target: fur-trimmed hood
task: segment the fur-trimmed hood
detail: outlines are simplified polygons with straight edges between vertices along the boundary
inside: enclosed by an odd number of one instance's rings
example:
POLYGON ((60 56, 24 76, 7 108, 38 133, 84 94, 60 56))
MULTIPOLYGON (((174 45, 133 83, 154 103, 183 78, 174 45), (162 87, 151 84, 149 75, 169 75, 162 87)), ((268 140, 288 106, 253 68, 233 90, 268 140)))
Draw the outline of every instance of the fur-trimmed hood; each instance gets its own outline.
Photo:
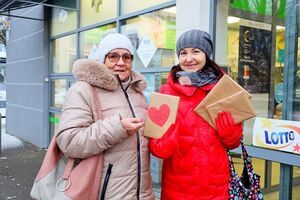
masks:
MULTIPOLYGON (((119 87, 119 82, 116 76, 117 75, 112 74, 110 70, 103 64, 99 63, 98 61, 87 59, 80 59, 76 61, 75 61, 73 65, 73 73, 77 81, 83 81, 87 82, 92 85, 96 86, 103 89, 110 90, 115 90, 119 87)), ((143 76, 139 73, 132 70, 131 73, 131 78, 132 78, 131 82, 134 82, 132 86, 133 89, 139 92, 140 92, 144 91, 147 86, 147 84, 143 76)))

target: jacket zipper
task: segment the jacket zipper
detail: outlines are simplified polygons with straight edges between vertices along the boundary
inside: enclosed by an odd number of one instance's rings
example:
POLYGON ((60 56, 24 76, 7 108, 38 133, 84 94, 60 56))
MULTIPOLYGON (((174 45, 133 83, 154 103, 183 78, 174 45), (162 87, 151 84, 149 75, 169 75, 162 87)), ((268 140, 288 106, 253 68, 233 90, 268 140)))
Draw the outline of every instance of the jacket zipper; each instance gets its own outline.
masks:
POLYGON ((101 196, 100 200, 104 200, 105 199, 105 195, 108 184, 109 179, 111 174, 111 169, 112 171, 113 164, 109 163, 109 164, 105 177, 102 189, 101 196))
MULTIPOLYGON (((140 200, 140 194, 139 196, 140 191, 141 173, 141 164, 140 147, 140 137, 138 133, 136 134, 137 146, 137 156, 138 168, 137 185, 137 189, 136 194, 137 200, 140 200)), ((131 85, 140 81, 140 80, 135 81, 131 83, 124 89, 122 85, 121 81, 118 75, 117 74, 117 78, 121 87, 122 90, 125 96, 130 109, 133 117, 135 118, 136 116, 128 96, 127 90, 129 87, 131 85)))

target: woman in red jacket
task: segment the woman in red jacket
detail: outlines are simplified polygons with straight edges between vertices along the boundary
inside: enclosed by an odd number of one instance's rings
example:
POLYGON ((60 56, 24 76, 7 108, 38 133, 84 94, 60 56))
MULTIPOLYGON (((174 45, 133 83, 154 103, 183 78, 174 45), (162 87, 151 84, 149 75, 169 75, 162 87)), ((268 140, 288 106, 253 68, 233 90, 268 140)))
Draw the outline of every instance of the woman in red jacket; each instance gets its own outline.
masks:
POLYGON ((229 112, 220 111, 216 120, 216 129, 210 126, 204 119, 193 111, 196 107, 206 96, 222 76, 223 73, 218 65, 210 59, 213 52, 213 43, 209 34, 200 30, 193 29, 182 34, 177 41, 176 46, 177 55, 180 63, 171 69, 167 83, 161 87, 160 92, 166 94, 172 95, 180 97, 180 101, 176 121, 160 139, 150 139, 150 150, 154 156, 163 159, 162 176, 162 185, 161 200, 223 200, 228 199, 228 190, 230 174, 229 165, 226 149, 233 149, 239 146, 242 133, 242 124, 235 124, 233 118, 229 112))

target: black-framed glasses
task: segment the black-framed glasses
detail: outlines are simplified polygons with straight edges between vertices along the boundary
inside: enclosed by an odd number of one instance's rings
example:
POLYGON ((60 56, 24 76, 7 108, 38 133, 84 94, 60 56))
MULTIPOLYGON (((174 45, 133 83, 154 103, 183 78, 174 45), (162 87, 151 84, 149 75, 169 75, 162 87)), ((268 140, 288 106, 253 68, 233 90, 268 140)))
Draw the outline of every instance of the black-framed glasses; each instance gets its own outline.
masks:
POLYGON ((130 53, 125 53, 121 55, 117 53, 108 53, 107 55, 106 53, 106 57, 110 60, 108 61, 114 62, 118 62, 121 56, 123 58, 121 59, 125 62, 123 63, 131 63, 133 59, 133 55, 129 54, 130 53))

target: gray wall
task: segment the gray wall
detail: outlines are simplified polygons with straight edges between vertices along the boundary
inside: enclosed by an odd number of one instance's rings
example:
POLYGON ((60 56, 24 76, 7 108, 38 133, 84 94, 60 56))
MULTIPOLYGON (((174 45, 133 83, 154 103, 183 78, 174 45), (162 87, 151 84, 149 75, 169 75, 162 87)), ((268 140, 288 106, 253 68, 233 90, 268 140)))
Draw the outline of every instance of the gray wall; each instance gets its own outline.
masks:
MULTIPOLYGON (((47 23, 41 21, 18 18, 11 18, 9 36, 7 43, 7 61, 6 70, 7 92, 6 115, 6 129, 7 133, 18 137, 26 141, 28 141, 40 147, 46 147, 48 143, 48 82, 44 82, 48 75, 48 44, 47 23)), ((43 19, 44 19, 44 8, 41 6, 36 6, 14 11, 10 14, 43 19)))

